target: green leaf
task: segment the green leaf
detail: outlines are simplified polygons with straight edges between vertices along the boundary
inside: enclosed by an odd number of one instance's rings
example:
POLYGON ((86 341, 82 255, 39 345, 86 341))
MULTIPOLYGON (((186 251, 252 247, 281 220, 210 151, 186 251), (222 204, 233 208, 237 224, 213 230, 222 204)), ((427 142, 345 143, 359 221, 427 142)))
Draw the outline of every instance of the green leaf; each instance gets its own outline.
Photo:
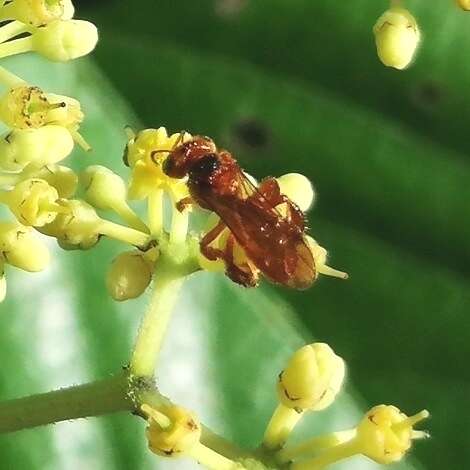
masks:
MULTIPOLYGON (((262 436, 263 428, 275 406, 274 386, 278 372, 295 348, 311 340, 310 334, 299 323, 293 310, 275 292, 259 290, 248 291, 234 286, 220 276, 200 273, 188 282, 175 314, 165 346, 159 380, 162 391, 178 402, 195 410, 208 425, 244 444, 256 445, 262 436)), ((4 360, 0 376, 0 398, 7 399, 104 377, 114 372, 126 363, 134 334, 146 303, 146 298, 119 305, 110 300, 105 290, 104 275, 111 259, 124 246, 103 241, 91 252, 60 252, 53 243, 54 263, 45 273, 33 275, 8 269, 9 294, 7 301, 0 306, 3 325, 0 334, 0 352, 4 360)), ((120 415, 114 417, 89 419, 0 437, 0 452, 5 468, 59 469, 85 466, 89 468, 154 468, 157 464, 162 468, 199 468, 192 462, 162 462, 145 450, 144 425, 131 415, 120 415)), ((90 156, 77 151, 71 160, 78 168, 90 163, 105 163, 118 169, 125 139, 122 131, 123 125, 135 120, 108 82, 86 61, 64 66, 54 66, 30 56, 7 62, 6 67, 47 90, 80 98, 88 117, 83 132, 95 150, 90 156)), ((296 438, 313 435, 321 429, 330 431, 354 425, 367 406, 351 398, 354 376, 349 389, 329 412, 307 418, 296 438)), ((361 469, 378 467, 360 459, 357 464, 361 469)), ((409 469, 418 467, 405 463, 398 468, 409 469)), ((337 468, 351 468, 351 463, 337 468)))

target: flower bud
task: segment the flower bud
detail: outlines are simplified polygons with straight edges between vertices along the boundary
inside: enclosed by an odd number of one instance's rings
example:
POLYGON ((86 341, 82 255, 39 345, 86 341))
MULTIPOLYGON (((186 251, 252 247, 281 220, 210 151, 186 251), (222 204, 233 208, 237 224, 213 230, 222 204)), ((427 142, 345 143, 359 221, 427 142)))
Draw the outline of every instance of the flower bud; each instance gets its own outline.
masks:
POLYGON ((457 5, 463 10, 468 11, 470 11, 470 0, 456 0, 457 5))
POLYGON ((381 16, 376 23, 373 30, 375 36, 378 55, 383 64, 400 70, 406 68, 411 62, 414 56, 420 41, 420 33, 419 28, 415 19, 408 10, 398 7, 392 7, 381 16))
POLYGON ((85 189, 85 197, 88 202, 98 209, 107 210, 126 205, 127 189, 125 184, 122 178, 104 166, 96 165, 87 167, 81 175, 81 181, 85 189))
POLYGON ((313 256, 315 265, 316 272, 321 274, 339 278, 344 279, 348 279, 348 274, 344 272, 337 270, 326 265, 327 259, 328 254, 326 249, 321 246, 311 237, 307 235, 306 239, 313 256))
POLYGON ((33 163, 37 166, 43 166, 52 163, 56 163, 66 158, 73 150, 74 142, 68 130, 62 127, 53 125, 47 125, 38 129, 31 129, 15 130, 6 135, 0 142, 0 168, 9 171, 16 171, 21 170, 29 164, 33 163))
POLYGON ((100 235, 100 228, 102 221, 92 206, 81 200, 61 200, 60 204, 68 211, 63 213, 59 213, 53 222, 40 228, 41 233, 57 238, 60 244, 68 249, 87 249, 93 247, 99 241, 100 235))
POLYGON ((47 247, 38 239, 33 235, 33 231, 29 228, 15 222, 0 222, 0 262, 3 261, 11 265, 30 272, 36 272, 41 271, 50 263, 50 256, 47 247))
POLYGON ((427 433, 420 431, 414 431, 413 426, 420 421, 429 417, 429 413, 425 410, 412 417, 408 417, 397 408, 393 406, 380 405, 371 409, 366 415, 357 428, 356 440, 362 454, 381 464, 387 464, 399 461, 410 448, 413 439, 417 439, 427 437, 427 433))
POLYGON ((292 356, 287 366, 279 376, 278 389, 279 399, 284 406, 301 410, 322 410, 331 404, 340 390, 345 376, 345 365, 343 359, 336 355, 328 345, 323 343, 314 343, 301 348, 292 356))
POLYGON ((310 209, 315 200, 315 191, 309 179, 303 175, 296 173, 288 173, 276 179, 280 188, 280 192, 286 196, 292 201, 304 212, 310 209))
POLYGON ((96 46, 98 39, 98 32, 96 26, 90 22, 79 20, 56 20, 43 27, 37 29, 32 35, 33 47, 35 51, 44 56, 51 61, 62 62, 75 59, 90 53, 96 46))
POLYGON ((107 274, 106 281, 106 285, 109 293, 114 300, 121 301, 137 298, 143 293, 150 283, 152 276, 152 266, 145 258, 143 253, 138 251, 130 251, 121 254, 114 259, 107 274))
POLYGON ((182 407, 171 405, 161 407, 158 411, 147 405, 143 405, 142 410, 148 417, 148 427, 146 432, 150 450, 157 455, 167 457, 177 457, 188 452, 200 442, 201 434, 201 426, 195 415, 182 407))
POLYGON ((44 25, 56 19, 60 19, 71 18, 74 13, 73 3, 69 0, 15 0, 4 6, 0 13, 2 19, 8 19, 17 20, 23 23, 31 25, 36 27, 44 25))
POLYGON ((24 170, 22 174, 26 178, 35 177, 47 181, 48 184, 52 186, 57 190, 59 198, 70 198, 75 194, 78 183, 78 177, 74 171, 67 167, 53 164, 39 167, 33 164, 29 164, 24 170))

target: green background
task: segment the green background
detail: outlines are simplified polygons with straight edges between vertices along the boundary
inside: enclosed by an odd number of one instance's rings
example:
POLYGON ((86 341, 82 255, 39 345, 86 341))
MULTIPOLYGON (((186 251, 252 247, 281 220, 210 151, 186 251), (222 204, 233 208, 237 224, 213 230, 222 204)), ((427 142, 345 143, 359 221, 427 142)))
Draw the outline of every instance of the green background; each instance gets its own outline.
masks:
MULTIPOLYGON (((468 204, 470 194, 469 79, 470 16, 458 10, 450 0, 406 2, 422 29, 424 39, 415 64, 403 73, 383 67, 376 57, 371 27, 386 7, 387 1, 265 0, 240 2, 240 11, 223 15, 218 0, 137 2, 86 2, 77 16, 93 20, 100 27, 101 41, 92 59, 54 66, 29 55, 7 62, 12 71, 50 91, 79 97, 88 116, 83 131, 95 150, 90 156, 76 150, 72 161, 76 167, 103 162, 125 175, 121 162, 125 124, 138 128, 165 125, 169 130, 208 134, 235 154, 245 169, 257 177, 298 171, 310 177, 318 192, 318 202, 308 216, 312 235, 330 251, 332 265, 350 272, 350 281, 322 278, 308 292, 295 292, 267 285, 251 292, 238 288, 219 276, 202 273, 191 279, 177 308, 164 353, 159 382, 163 392, 197 412, 205 422, 241 444, 255 445, 275 404, 274 384, 277 374, 293 349, 314 339, 327 342, 348 362, 348 388, 329 410, 306 418, 293 437, 297 440, 321 431, 349 428, 368 407, 379 403, 395 404, 409 415, 426 407, 433 414, 426 426, 433 439, 416 444, 409 459, 394 468, 465 469, 470 463, 468 398, 470 373, 466 360, 470 348, 468 268, 470 258, 468 204)), ((104 272, 121 245, 105 242, 88 253, 58 253, 51 268, 42 275, 8 272, 10 295, 2 306, 0 396, 8 398, 107 376, 125 363, 146 299, 116 305, 104 291, 104 272)), ((191 462, 160 462, 145 450, 142 424, 132 417, 120 416, 63 424, 0 438, 1 469, 72 469, 199 468, 191 462)), ((379 467, 359 457, 338 468, 367 470, 379 467)))

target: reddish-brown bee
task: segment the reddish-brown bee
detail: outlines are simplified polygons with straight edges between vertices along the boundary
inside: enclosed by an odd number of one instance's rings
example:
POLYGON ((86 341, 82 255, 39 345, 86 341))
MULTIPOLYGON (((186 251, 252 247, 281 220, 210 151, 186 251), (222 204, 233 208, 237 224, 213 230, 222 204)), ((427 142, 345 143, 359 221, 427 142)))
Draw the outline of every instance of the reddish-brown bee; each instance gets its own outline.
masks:
POLYGON ((280 193, 279 185, 274 178, 265 178, 258 187, 251 183, 230 153, 224 150, 218 150, 214 142, 208 137, 196 136, 189 141, 181 144, 171 151, 164 163, 163 170, 169 177, 182 178, 188 175, 188 185, 192 201, 181 200, 182 206, 193 201, 203 208, 214 212, 221 218, 220 222, 204 236, 200 243, 201 253, 210 260, 224 259, 227 275, 234 281, 245 286, 253 286, 257 284, 259 270, 271 281, 293 288, 302 289, 308 288, 316 278, 315 262, 305 237, 306 224, 303 212, 288 198, 280 193), (210 246, 227 226, 231 232, 224 249, 216 248, 210 246), (242 264, 235 262, 234 249, 236 242, 243 248, 249 261, 242 264))

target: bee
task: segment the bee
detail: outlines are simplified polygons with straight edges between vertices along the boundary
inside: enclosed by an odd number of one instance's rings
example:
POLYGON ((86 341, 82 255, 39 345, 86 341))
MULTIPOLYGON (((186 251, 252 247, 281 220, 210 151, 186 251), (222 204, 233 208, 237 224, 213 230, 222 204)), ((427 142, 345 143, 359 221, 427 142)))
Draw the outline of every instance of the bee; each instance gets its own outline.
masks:
POLYGON ((236 283, 249 287, 258 285, 259 271, 272 282, 296 289, 305 289, 311 286, 317 276, 314 259, 306 238, 306 220, 303 212, 286 196, 281 193, 279 185, 275 178, 269 177, 265 179, 257 186, 253 184, 240 167, 234 157, 227 151, 218 149, 212 139, 202 136, 195 136, 190 140, 176 146, 168 155, 163 165, 163 172, 174 179, 188 177, 188 187, 191 197, 179 202, 178 209, 183 210, 186 205, 193 203, 218 215, 221 220, 200 241, 201 253, 210 260, 224 260, 227 275, 236 283), (223 249, 211 246, 227 227, 230 233, 223 249), (237 242, 243 249, 247 259, 242 264, 236 260, 235 251, 237 242))

